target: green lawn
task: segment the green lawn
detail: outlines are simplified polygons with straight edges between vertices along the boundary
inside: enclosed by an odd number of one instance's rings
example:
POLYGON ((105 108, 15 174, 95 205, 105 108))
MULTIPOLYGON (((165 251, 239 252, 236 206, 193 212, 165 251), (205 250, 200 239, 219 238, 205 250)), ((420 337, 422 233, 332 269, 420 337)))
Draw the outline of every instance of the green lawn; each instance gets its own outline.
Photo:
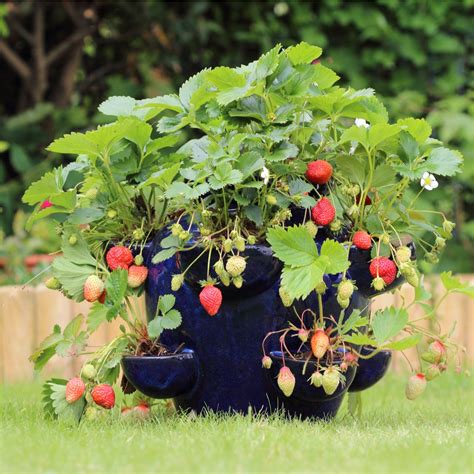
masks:
POLYGON ((414 402, 407 401, 403 395, 404 380, 391 376, 364 394, 364 415, 357 421, 344 414, 331 423, 291 421, 245 416, 191 418, 157 412, 153 421, 143 424, 131 424, 118 419, 107 422, 88 422, 75 429, 53 421, 45 421, 41 414, 40 387, 36 385, 1 386, 1 431, 0 472, 65 472, 70 473, 93 472, 127 473, 140 472, 341 472, 381 473, 392 472, 442 472, 449 473, 474 472, 472 424, 473 420, 473 385, 471 379, 456 374, 447 374, 430 384, 424 396, 414 402))

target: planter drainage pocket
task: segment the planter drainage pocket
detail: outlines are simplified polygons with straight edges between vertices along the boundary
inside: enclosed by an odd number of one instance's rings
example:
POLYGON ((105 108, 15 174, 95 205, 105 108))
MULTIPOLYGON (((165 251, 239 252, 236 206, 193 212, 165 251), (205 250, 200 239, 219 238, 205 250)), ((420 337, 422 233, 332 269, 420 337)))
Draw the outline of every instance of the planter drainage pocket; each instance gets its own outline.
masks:
MULTIPOLYGON (((357 392, 365 390, 371 387, 383 378, 389 367, 392 356, 391 351, 381 351, 372 358, 370 359, 359 359, 358 364, 357 372, 353 381, 349 388, 349 392, 357 392)), ((364 356, 369 354, 374 350, 364 347, 361 352, 364 356)))
POLYGON ((125 356, 122 360, 122 365, 125 375, 130 383, 138 390, 147 396, 159 399, 164 399, 177 397, 183 395, 192 391, 198 378, 198 368, 197 359, 193 350, 185 349, 178 354, 163 356, 125 356))

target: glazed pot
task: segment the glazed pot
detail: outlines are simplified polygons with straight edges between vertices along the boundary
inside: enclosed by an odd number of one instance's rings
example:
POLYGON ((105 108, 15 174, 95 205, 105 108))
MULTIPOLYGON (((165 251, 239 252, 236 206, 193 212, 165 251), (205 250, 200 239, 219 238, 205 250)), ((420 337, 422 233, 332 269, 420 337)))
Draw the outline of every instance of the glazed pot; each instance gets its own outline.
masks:
MULTIPOLYGON (((188 358, 182 361, 182 368, 178 369, 179 359, 173 361, 174 370, 186 381, 179 385, 171 376, 167 379, 164 373, 171 366, 162 362, 158 356, 142 362, 124 359, 125 375, 135 387, 157 398, 173 397, 177 409, 186 411, 193 410, 198 413, 207 411, 247 413, 250 407, 254 412, 270 413, 282 409, 290 416, 306 418, 329 418, 335 415, 350 384, 355 375, 355 370, 351 371, 343 390, 331 399, 316 397, 314 390, 309 398, 303 395, 305 388, 295 388, 295 396, 286 398, 278 388, 272 375, 261 366, 262 350, 262 341, 269 332, 287 327, 289 321, 295 321, 294 309, 283 307, 278 292, 282 265, 272 255, 271 249, 263 244, 246 247, 247 266, 243 275, 245 283, 241 289, 223 288, 223 303, 217 315, 211 318, 201 307, 198 296, 201 288, 198 282, 207 276, 199 262, 190 270, 182 287, 176 293, 176 308, 182 313, 182 323, 178 330, 162 332, 161 342, 170 347, 181 346, 192 352, 192 364, 188 358)), ((160 243, 169 231, 164 231, 144 248, 145 263, 150 270, 146 285, 146 303, 148 316, 153 318, 159 296, 171 293, 171 279, 174 274, 180 273, 194 255, 188 251, 157 264, 152 264, 152 257, 161 250, 160 243)), ((341 275, 331 276, 326 275, 325 280, 328 288, 322 298, 326 314, 339 314, 341 310, 337 302, 335 284, 340 281, 341 275)), ((355 308, 367 313, 369 307, 369 298, 361 292, 355 290, 346 313, 347 318, 355 308)), ((306 308, 317 308, 316 295, 311 295, 303 302, 298 302, 294 305, 299 313, 306 308)), ((279 349, 278 337, 270 337, 266 349, 276 357, 279 349)), ((321 246, 324 237, 318 237, 315 242, 321 246)))
MULTIPOLYGON (((381 380, 388 370, 392 356, 392 352, 387 350, 379 352, 374 356, 369 359, 359 359, 358 364, 357 372, 352 383, 349 388, 349 392, 357 392, 365 390, 371 387, 381 380)), ((369 347, 363 347, 360 352, 363 355, 368 355, 373 353, 374 349, 369 347)))

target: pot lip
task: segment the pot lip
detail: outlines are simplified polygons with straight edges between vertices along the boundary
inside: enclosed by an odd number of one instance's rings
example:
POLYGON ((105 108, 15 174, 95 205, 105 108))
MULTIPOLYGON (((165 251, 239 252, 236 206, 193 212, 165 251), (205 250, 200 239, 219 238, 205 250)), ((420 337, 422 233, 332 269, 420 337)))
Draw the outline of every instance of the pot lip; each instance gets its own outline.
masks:
MULTIPOLYGON (((284 358, 287 364, 295 364, 302 365, 306 364, 306 360, 304 359, 299 359, 295 360, 289 356, 284 358)), ((283 356, 281 351, 277 350, 273 351, 269 351, 269 355, 272 359, 276 360, 281 361, 283 360, 283 356)), ((336 360, 331 364, 334 365, 338 366, 344 361, 340 360, 336 360)), ((310 359, 309 363, 314 363, 315 361, 310 359)), ((325 360, 323 360, 324 364, 325 360)))
POLYGON ((195 354, 192 349, 185 349, 179 353, 159 356, 153 355, 124 355, 121 360, 135 360, 133 361, 142 360, 167 360, 176 358, 185 359, 190 359, 190 360, 194 359, 195 354))

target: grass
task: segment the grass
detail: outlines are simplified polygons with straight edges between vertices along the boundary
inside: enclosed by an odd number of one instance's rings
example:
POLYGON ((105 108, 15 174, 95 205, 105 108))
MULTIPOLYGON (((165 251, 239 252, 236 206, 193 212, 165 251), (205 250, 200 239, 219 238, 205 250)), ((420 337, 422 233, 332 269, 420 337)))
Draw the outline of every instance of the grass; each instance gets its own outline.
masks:
POLYGON ((364 394, 364 414, 358 421, 343 413, 331 423, 318 422, 288 421, 278 417, 222 416, 190 417, 157 413, 152 421, 144 424, 131 424, 118 419, 100 422, 86 422, 75 428, 44 419, 41 412, 40 387, 34 384, 0 387, 1 405, 0 472, 82 473, 87 472, 129 473, 144 472, 319 472, 383 473, 392 472, 467 473, 474 472, 474 461, 472 452, 473 390, 471 379, 454 374, 447 374, 430 384, 427 392, 415 402, 409 402, 403 395, 404 379, 391 376, 364 394))

